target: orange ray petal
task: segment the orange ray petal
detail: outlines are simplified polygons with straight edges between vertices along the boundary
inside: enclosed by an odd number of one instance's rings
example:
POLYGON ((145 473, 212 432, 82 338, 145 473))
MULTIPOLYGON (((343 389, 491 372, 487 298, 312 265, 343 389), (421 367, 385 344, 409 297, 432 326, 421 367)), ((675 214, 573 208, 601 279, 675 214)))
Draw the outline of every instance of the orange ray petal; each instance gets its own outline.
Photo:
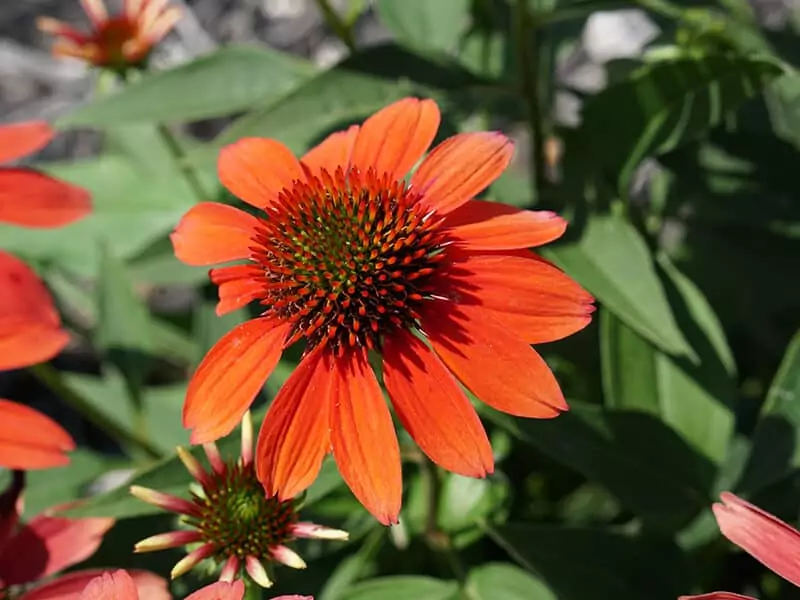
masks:
POLYGON ((202 266, 246 258, 250 256, 249 247, 253 244, 251 240, 259 224, 255 217, 233 207, 217 203, 203 202, 192 207, 182 218, 170 237, 178 260, 190 265, 202 266))
POLYGON ((455 305, 445 302, 436 302, 424 310, 421 328, 427 333, 436 352, 447 366, 476 397, 495 409, 516 416, 535 418, 552 418, 568 408, 556 379, 543 359, 528 344, 485 311, 473 305, 455 305))
POLYGON ((278 495, 281 500, 293 498, 313 483, 320 469, 324 456, 330 451, 329 420, 330 394, 332 371, 322 349, 317 349, 304 358, 283 386, 271 404, 260 431, 256 451, 256 465, 259 479, 269 495, 278 495))
POLYGON ((712 508, 718 524, 723 535, 767 567, 796 586, 800 586, 800 532, 771 514, 729 492, 722 492, 721 497, 722 503, 715 503, 712 508))
POLYGON ((535 247, 559 239, 566 229, 566 221, 553 212, 521 210, 501 203, 478 200, 471 200, 448 215, 445 224, 458 245, 462 247, 477 250, 503 250, 535 247))
POLYGON ((356 139, 352 152, 352 166, 364 172, 372 166, 379 175, 388 174, 395 179, 400 179, 419 161, 435 138, 441 119, 438 107, 432 100, 421 100, 414 98, 405 98, 380 110, 365 121, 356 139))
POLYGON ((302 164, 314 175, 318 174, 321 169, 325 168, 330 174, 334 173, 337 167, 341 166, 346 173, 349 167, 355 141, 360 129, 356 124, 346 130, 332 133, 319 144, 307 152, 301 159, 302 164))
POLYGON ((699 595, 681 596, 677 600, 758 600, 752 597, 729 592, 719 591, 699 595))
POLYGON ((196 370, 189 384, 183 411, 183 423, 186 428, 192 429, 191 442, 197 444, 214 441, 230 433, 239 422, 268 377, 273 371, 281 356, 290 325, 262 318, 258 318, 241 324, 222 337, 207 354, 196 370))
POLYGON ((55 132, 46 121, 39 120, 0 125, 0 164, 26 156, 46 146, 55 136, 55 132))
POLYGON ((402 500, 402 477, 398 443, 392 420, 381 389, 364 353, 356 351, 345 353, 344 357, 333 359, 331 394, 331 443, 334 456, 341 475, 359 501, 382 523, 387 525, 397 522, 402 500))
POLYGON ((25 470, 47 468, 65 465, 70 461, 65 453, 74 449, 75 445, 69 434, 53 420, 30 407, 0 398, 0 466, 12 469, 21 469, 25 470))
POLYGON ((242 580, 237 580, 233 582, 218 582, 204 587, 188 596, 185 600, 242 600, 245 590, 244 584, 242 580))
MULTIPOLYGON (((103 575, 107 571, 100 569, 86 569, 60 576, 23 594, 18 600, 80 600, 81 593, 92 580, 103 575)), ((138 589, 138 597, 142 600, 172 600, 166 580, 150 572, 138 570, 130 570, 129 574, 138 589)), ((109 597, 115 600, 127 600, 126 596, 114 596, 109 597)), ((130 599, 136 600, 136 595, 130 599)))
POLYGON ((4 168, 0 170, 0 221, 31 228, 50 228, 64 226, 82 218, 91 212, 91 198, 89 192, 81 188, 28 169, 4 168))
POLYGON ((95 28, 98 28, 103 25, 108 18, 108 13, 103 1, 104 0, 80 0, 83 9, 95 28))
POLYGON ((18 322, 29 321, 56 327, 60 326, 60 319, 49 293, 44 285, 33 270, 21 260, 10 254, 0 250, 0 288, 3 292, 0 296, 0 329, 9 328, 18 322))
POLYGON ((3 328, 4 330, 0 335, 0 371, 23 368, 50 360, 59 354, 69 344, 70 336, 66 331, 57 326, 50 325, 35 321, 21 321, 3 328))
POLYGON ((102 542, 104 534, 114 525, 114 518, 94 518, 72 519, 39 515, 23 526, 9 542, 0 556, 0 579, 7 585, 17 585, 41 580, 82 561, 93 555, 102 542))
POLYGON ((48 17, 39 17, 36 21, 36 26, 41 32, 64 38, 67 41, 77 44, 81 44, 87 42, 87 36, 67 23, 48 17))
POLYGON ((453 265, 446 281, 439 293, 446 297, 457 296, 459 303, 477 305, 489 310, 512 331, 530 343, 544 343, 561 339, 580 330, 589 324, 594 310, 593 297, 577 283, 553 265, 530 254, 528 258, 495 254, 481 254, 469 255, 453 265))
POLYGON ((220 316, 243 307, 264 296, 264 280, 258 267, 254 265, 236 265, 233 266, 211 269, 209 275, 212 282, 218 286, 219 300, 216 309, 216 314, 220 316))
POLYGON ((265 209, 271 205, 281 190, 291 186, 294 180, 305 180, 304 173, 298 160, 286 146, 275 140, 263 138, 244 138, 221 149, 218 164, 218 172, 221 183, 233 194, 245 202, 258 208, 265 209))
POLYGON ((513 143, 504 135, 494 132, 480 132, 459 134, 449 138, 432 150, 413 175, 411 183, 424 197, 427 204, 432 208, 443 214, 449 213, 462 205, 485 189, 500 176, 510 163, 513 153, 513 143))
POLYGON ((383 375, 385 385, 400 420, 413 439, 431 460, 447 470, 469 477, 484 477, 495 470, 492 449, 483 427, 473 407, 453 377, 429 347, 410 332, 403 330, 386 338, 383 353, 384 362, 383 375))
POLYGON ((120 569, 112 572, 111 571, 103 573, 99 576, 92 579, 79 596, 79 600, 139 600, 139 594, 136 586, 130 575, 125 571, 120 569))

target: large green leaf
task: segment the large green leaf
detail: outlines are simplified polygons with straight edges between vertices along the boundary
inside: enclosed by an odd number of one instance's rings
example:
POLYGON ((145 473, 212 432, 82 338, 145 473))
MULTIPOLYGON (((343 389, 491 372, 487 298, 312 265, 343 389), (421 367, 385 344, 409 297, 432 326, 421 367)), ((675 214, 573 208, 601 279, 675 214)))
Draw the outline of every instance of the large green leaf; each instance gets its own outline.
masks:
POLYGON ((470 600, 493 600, 497 599, 510 600, 557 600, 555 593, 539 578, 513 565, 505 563, 487 563, 473 569, 469 572, 466 583, 466 591, 470 600))
POLYGON ((488 530, 490 534, 520 564, 540 575, 562 600, 659 600, 673 600, 690 589, 689 568, 685 557, 673 543, 665 540, 626 536, 605 531, 554 526, 540 526, 516 523, 488 530))
POLYGON ((61 127, 84 126, 109 126, 135 122, 189 121, 230 114, 279 97, 313 74, 314 68, 300 59, 263 47, 230 46, 168 71, 155 73, 126 86, 114 94, 103 96, 67 115, 56 124, 61 127))
POLYGON ((622 505, 663 530, 673 530, 685 524, 708 505, 715 470, 710 462, 696 451, 658 418, 638 411, 618 411, 572 401, 570 411, 553 420, 519 420, 485 407, 480 408, 484 415, 519 439, 532 445, 551 458, 579 472, 591 481, 602 485, 617 497, 622 505))
POLYGON ((575 242, 547 248, 544 253, 589 290, 611 311, 625 323, 660 348, 671 354, 680 354, 695 358, 694 352, 678 326, 661 282, 657 276, 652 257, 645 242, 633 226, 622 218, 614 216, 595 216, 589 220, 579 240, 575 242))
POLYGON ((634 72, 630 78, 610 86, 587 101, 583 114, 583 122, 575 136, 570 138, 568 148, 575 148, 584 160, 590 160, 592 165, 605 168, 618 179, 621 193, 625 194, 634 171, 644 158, 669 151, 707 131, 784 71, 776 61, 765 58, 730 55, 686 55, 675 50, 634 72), (582 154, 585 149, 590 153, 588 157, 582 154))
POLYGON ((378 0, 377 8, 381 21, 394 35, 396 39, 408 47, 422 51, 451 52, 455 50, 460 38, 470 24, 470 0, 451 0, 435 2, 428 0, 405 0, 401 3, 394 0, 378 0))
POLYGON ((755 492, 779 480, 800 467, 800 330, 792 339, 770 388, 758 422, 748 463, 737 488, 744 492, 755 492))
POLYGON ((341 600, 407 600, 411 598, 415 600, 452 600, 458 589, 457 583, 421 576, 395 576, 375 579, 356 584, 341 596, 341 600))
POLYGON ((721 326, 708 303, 693 283, 665 261, 670 278, 680 296, 676 301, 684 303, 685 330, 694 333, 693 347, 701 359, 697 366, 682 358, 676 358, 662 352, 605 309, 600 314, 604 390, 607 404, 620 409, 640 410, 657 416, 682 436, 686 442, 717 465, 725 458, 734 423, 734 416, 731 408, 736 390, 732 377, 732 360, 721 326))

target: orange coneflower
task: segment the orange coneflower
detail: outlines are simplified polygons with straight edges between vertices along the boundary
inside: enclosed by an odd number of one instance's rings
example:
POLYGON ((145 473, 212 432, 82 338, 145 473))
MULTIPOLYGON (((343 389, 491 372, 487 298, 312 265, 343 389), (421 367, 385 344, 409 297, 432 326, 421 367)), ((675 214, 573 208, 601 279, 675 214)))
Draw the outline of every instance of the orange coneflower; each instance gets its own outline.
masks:
POLYGON ((441 115, 434 101, 406 98, 378 112, 363 124, 332 135, 298 161, 284 145, 271 139, 247 138, 223 149, 218 163, 220 180, 232 193, 264 213, 259 218, 224 204, 202 203, 189 210, 171 236, 178 259, 197 266, 244 259, 250 263, 211 270, 211 279, 220 286, 219 315, 257 300, 266 308, 261 316, 232 329, 206 356, 190 381, 183 413, 195 444, 215 439, 230 432, 276 365, 285 347, 302 340, 306 346, 303 360, 275 398, 262 427, 256 453, 260 479, 270 494, 291 498, 313 482, 325 455, 332 450, 341 474, 360 501, 383 523, 396 522, 401 504, 401 472, 397 438, 381 389, 367 357, 372 350, 381 356, 383 381, 399 419, 420 447, 438 465, 462 475, 481 477, 493 471, 492 451, 484 429, 459 382, 492 407, 517 416, 551 418, 568 408, 551 370, 529 344, 558 340, 588 325, 593 308, 591 296, 558 269, 526 249, 560 238, 567 224, 552 212, 532 212, 474 198, 504 171, 512 158, 512 142, 499 132, 464 133, 445 140, 425 158, 407 182, 403 178, 425 154, 438 129, 441 115))
MULTIPOLYGON (((800 588, 800 531, 769 513, 729 492, 722 492, 721 497, 722 503, 715 503, 712 508, 715 517, 722 534, 732 542, 744 550, 772 571, 800 588)), ((756 600, 752 597, 721 591, 692 596, 683 596, 678 600, 756 600)))
POLYGON ((58 39, 53 46, 53 53, 58 56, 68 56, 81 59, 96 66, 118 70, 140 66, 145 62, 152 49, 174 26, 182 14, 177 7, 167 7, 168 0, 125 0, 121 15, 110 17, 102 0, 80 0, 84 10, 91 22, 91 31, 85 34, 65 23, 48 17, 39 18, 37 25, 41 31, 56 35, 58 39))

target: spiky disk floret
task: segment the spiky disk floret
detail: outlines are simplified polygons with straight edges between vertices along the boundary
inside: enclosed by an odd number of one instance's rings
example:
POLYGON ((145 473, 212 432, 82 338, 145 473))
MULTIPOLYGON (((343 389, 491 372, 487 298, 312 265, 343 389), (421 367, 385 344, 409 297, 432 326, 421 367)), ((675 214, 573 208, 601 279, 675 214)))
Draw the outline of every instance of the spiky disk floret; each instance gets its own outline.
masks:
POLYGON ((431 278, 444 256, 445 237, 441 230, 441 219, 436 219, 420 200, 420 196, 405 184, 377 174, 372 168, 363 174, 352 168, 346 176, 340 167, 333 175, 322 169, 319 174, 282 191, 274 204, 267 208, 268 218, 263 220, 254 242, 252 258, 263 268, 265 313, 295 323, 291 342, 306 337, 310 348, 326 342, 339 352, 356 345, 372 348, 379 346, 381 336, 398 327, 410 327, 418 323, 418 307, 431 293, 431 278))

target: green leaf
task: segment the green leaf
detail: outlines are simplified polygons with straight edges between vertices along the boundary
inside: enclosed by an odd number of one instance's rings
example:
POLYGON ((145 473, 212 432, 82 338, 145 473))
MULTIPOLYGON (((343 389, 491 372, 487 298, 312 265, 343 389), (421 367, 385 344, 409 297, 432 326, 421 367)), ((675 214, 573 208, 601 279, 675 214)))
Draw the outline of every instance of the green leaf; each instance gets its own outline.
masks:
POLYGON ((491 537, 523 566, 540 575, 562 600, 662 600, 673 600, 691 589, 687 559, 671 541, 642 537, 630 537, 605 531, 554 526, 540 526, 516 523, 488 530, 491 537))
POLYGON ((588 149, 593 166, 607 169, 618 181, 620 192, 626 196, 630 180, 637 166, 646 157, 665 153, 698 136, 721 122, 723 118, 761 90, 784 71, 782 66, 766 58, 711 54, 700 56, 682 54, 676 50, 636 71, 629 79, 612 85, 587 101, 583 114, 583 121, 575 136, 569 140, 569 148, 588 149), (614 119, 612 115, 625 115, 624 119, 614 119))
POLYGON ((97 287, 98 324, 95 337, 96 344, 106 360, 117 367, 125 378, 130 396, 137 404, 140 400, 139 395, 151 365, 154 345, 152 341, 152 325, 148 308, 143 300, 137 296, 124 264, 105 248, 102 254, 97 287))
POLYGON ((621 320, 663 350, 671 354, 681 354, 696 359, 696 355, 680 330, 654 266, 652 257, 645 242, 633 226, 623 219, 615 216, 595 216, 588 221, 580 239, 576 242, 547 248, 543 253, 581 283, 621 320))
POLYGON ((487 520, 493 522, 501 521, 507 516, 510 491, 508 482, 497 471, 491 479, 478 479, 447 473, 442 486, 437 522, 441 530, 450 534, 455 547, 461 547, 475 540, 480 534, 476 525, 479 520, 487 520))
POLYGON ((505 563, 487 563, 471 570, 468 575, 466 583, 466 590, 471 600, 493 600, 497 599, 510 600, 557 600, 557 596, 543 581, 529 573, 513 565, 505 563))
POLYGON ((713 482, 715 471, 712 464, 690 446, 658 418, 642 412, 610 410, 572 400, 569 411, 552 420, 519 420, 485 407, 480 407, 482 414, 520 440, 530 444, 554 460, 571 468, 604 487, 617 497, 622 505, 661 529, 671 531, 687 523, 710 503, 709 490, 713 482))
POLYGON ((736 393, 734 382, 728 373, 732 373, 732 359, 720 324, 706 300, 693 283, 668 263, 663 263, 686 309, 687 329, 692 325, 696 339, 693 347, 701 359, 697 366, 682 358, 676 358, 664 353, 640 336, 607 310, 602 310, 600 319, 604 391, 608 405, 620 409, 640 410, 658 417, 682 436, 687 443, 717 465, 721 464, 726 456, 734 424, 734 416, 730 406, 736 393))
POLYGON ((150 75, 126 86, 115 94, 101 96, 59 120, 57 124, 60 128, 80 126, 113 126, 125 123, 144 122, 189 121, 230 114, 279 97, 313 74, 314 68, 304 61, 283 53, 263 47, 229 46, 184 65, 150 75))
POLYGON ((457 583, 426 577, 409 575, 378 578, 357 584, 341 596, 341 600, 408 600, 412 598, 416 600, 451 600, 458 590, 457 583))
POLYGON ((743 492, 754 493, 779 480, 800 467, 800 330, 792 339, 768 392, 754 436, 751 454, 737 489, 743 492))
POLYGON ((396 39, 405 45, 416 50, 449 53, 455 50, 460 39, 470 22, 470 0, 451 0, 435 2, 428 0, 405 0, 401 3, 394 0, 378 0, 376 7, 381 21, 394 35, 396 39))

